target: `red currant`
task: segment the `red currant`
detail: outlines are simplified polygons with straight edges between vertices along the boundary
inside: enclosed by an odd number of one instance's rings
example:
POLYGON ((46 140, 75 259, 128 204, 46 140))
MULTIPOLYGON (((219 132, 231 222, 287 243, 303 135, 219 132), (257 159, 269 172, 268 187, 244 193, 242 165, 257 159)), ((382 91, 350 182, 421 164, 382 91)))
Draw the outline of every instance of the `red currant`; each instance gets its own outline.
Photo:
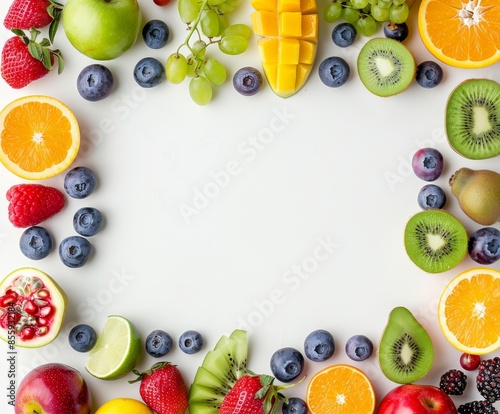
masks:
POLYGON ((461 365, 463 369, 470 371, 476 370, 478 367, 481 360, 480 356, 471 354, 463 353, 460 358, 460 365, 461 365))
POLYGON ((153 0, 154 3, 159 6, 165 6, 170 3, 171 0, 153 0))

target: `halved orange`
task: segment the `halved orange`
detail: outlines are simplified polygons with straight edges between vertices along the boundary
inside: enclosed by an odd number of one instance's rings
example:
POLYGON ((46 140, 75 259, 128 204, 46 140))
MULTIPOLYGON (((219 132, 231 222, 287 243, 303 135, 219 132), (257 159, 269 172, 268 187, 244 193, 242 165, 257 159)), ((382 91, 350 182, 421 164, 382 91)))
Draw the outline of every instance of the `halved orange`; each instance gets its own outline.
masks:
POLYGON ((496 0, 421 0, 418 16, 418 26, 421 39, 428 50, 438 59, 446 64, 461 68, 481 68, 492 64, 500 60, 500 2, 496 0))
POLYGON ((455 348, 465 353, 479 355, 484 355, 492 352, 500 348, 500 271, 490 268, 478 267, 464 271, 451 280, 442 292, 438 307, 439 324, 444 335, 455 348))
POLYGON ((375 395, 373 387, 369 379, 365 373, 356 367, 346 364, 336 364, 325 368, 316 373, 311 379, 308 385, 306 393, 307 405, 311 414, 373 414, 375 407, 375 395))
POLYGON ((70 108, 59 100, 50 96, 32 95, 19 98, 11 102, 0 111, 0 161, 9 171, 22 178, 32 180, 40 180, 54 176, 67 168, 77 156, 80 145, 80 132, 77 120, 70 108))

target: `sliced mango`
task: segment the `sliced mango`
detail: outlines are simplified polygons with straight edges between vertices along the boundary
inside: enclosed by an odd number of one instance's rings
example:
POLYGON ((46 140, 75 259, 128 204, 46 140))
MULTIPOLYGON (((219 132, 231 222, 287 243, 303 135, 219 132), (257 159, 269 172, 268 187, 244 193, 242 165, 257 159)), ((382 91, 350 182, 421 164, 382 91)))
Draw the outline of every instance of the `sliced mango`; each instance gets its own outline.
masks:
POLYGON ((272 90, 280 97, 287 98, 299 91, 306 82, 311 72, 316 56, 319 26, 319 21, 316 0, 251 0, 251 4, 255 11, 250 15, 254 33, 261 37, 257 42, 259 53, 266 78, 272 90))

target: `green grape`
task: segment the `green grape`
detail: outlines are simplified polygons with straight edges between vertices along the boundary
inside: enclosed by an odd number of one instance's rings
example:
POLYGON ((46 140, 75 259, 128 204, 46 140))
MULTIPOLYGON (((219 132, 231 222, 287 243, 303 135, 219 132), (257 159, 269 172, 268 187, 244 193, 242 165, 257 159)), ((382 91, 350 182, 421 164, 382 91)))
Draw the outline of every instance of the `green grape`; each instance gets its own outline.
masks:
POLYGON ((196 40, 191 46, 192 54, 198 59, 203 59, 205 55, 206 51, 207 44, 202 40, 196 40))
POLYGON ((391 8, 392 4, 392 0, 378 0, 378 6, 383 9, 387 9, 387 10, 391 8))
POLYGON ((406 2, 406 0, 392 0, 392 4, 398 6, 406 2))
POLYGON ((198 66, 198 62, 196 58, 194 58, 192 54, 189 54, 186 59, 187 59, 187 77, 189 77, 191 78, 195 76, 197 71, 198 66))
POLYGON ((202 32, 206 37, 211 38, 216 37, 219 33, 219 21, 218 16, 216 12, 212 10, 204 10, 202 17, 200 21, 200 27, 202 32))
POLYGON ((383 8, 377 4, 371 6, 371 14, 372 16, 376 21, 383 22, 387 21, 389 18, 389 9, 385 8, 383 8))
POLYGON ((369 4, 368 0, 351 0, 352 6, 354 8, 360 10, 358 9, 362 9, 365 7, 369 4))
POLYGON ((336 21, 342 17, 342 8, 341 4, 334 2, 330 2, 332 3, 328 3, 324 10, 323 19, 328 23, 332 23, 336 21))
POLYGON ((189 24, 197 18, 200 11, 200 3, 196 0, 178 0, 178 12, 181 19, 184 23, 189 24))
POLYGON ((227 17, 227 15, 221 14, 217 14, 219 21, 219 31, 218 36, 221 36, 222 34, 226 29, 229 25, 229 20, 227 17))
POLYGON ((194 102, 200 105, 206 105, 211 101, 212 97, 212 87, 209 82, 205 77, 201 76, 193 77, 189 83, 189 91, 190 95, 194 102))
POLYGON ((390 11, 389 17, 390 21, 396 24, 399 24, 403 23, 408 19, 409 15, 409 7, 407 3, 403 3, 402 5, 396 6, 395 5, 391 6, 390 11))
POLYGON ((248 26, 244 24, 232 24, 225 29, 222 35, 222 37, 228 36, 231 35, 237 35, 242 36, 248 39, 250 36, 252 32, 249 26, 248 26))
POLYGON ((375 34, 375 33, 378 29, 377 23, 373 17, 369 15, 365 16, 364 16, 357 21, 356 20, 355 26, 358 32, 359 33, 363 36, 369 37, 375 34))
POLYGON ((225 2, 227 0, 208 0, 208 3, 206 3, 210 6, 216 6, 221 4, 225 2))
POLYGON ((212 84, 217 85, 221 85, 225 82, 227 74, 224 66, 220 62, 212 58, 208 58, 205 62, 203 66, 203 72, 205 76, 212 84))
POLYGON ((167 79, 172 83, 177 84, 182 82, 185 78, 187 74, 187 61, 184 55, 177 53, 172 53, 167 59, 165 67, 167 79))
POLYGON ((371 9, 372 5, 369 3, 367 6, 360 10, 362 11, 362 12, 366 14, 370 14, 371 13, 371 9))
POLYGON ((356 9, 354 9, 350 7, 344 7, 343 10, 342 15, 344 19, 348 22, 352 24, 355 24, 360 18, 360 12, 356 9))
POLYGON ((240 0, 226 0, 226 1, 212 8, 218 13, 221 14, 227 14, 233 11, 236 7, 239 1, 240 0))
POLYGON ((242 36, 238 35, 230 35, 222 37, 219 43, 219 49, 224 53, 230 55, 237 55, 245 52, 248 46, 248 39, 242 36))

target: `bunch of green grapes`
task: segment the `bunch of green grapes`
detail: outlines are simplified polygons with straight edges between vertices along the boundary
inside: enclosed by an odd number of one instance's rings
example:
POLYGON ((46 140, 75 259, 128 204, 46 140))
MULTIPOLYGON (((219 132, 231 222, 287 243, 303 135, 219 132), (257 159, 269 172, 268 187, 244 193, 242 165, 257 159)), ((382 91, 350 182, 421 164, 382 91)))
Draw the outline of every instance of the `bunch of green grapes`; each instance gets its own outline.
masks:
POLYGON ((247 50, 251 30, 246 24, 229 24, 227 15, 235 9, 240 0, 178 0, 178 12, 181 19, 187 26, 188 32, 186 38, 176 51, 167 58, 166 65, 166 77, 171 83, 178 84, 189 78, 189 93, 194 102, 200 105, 205 105, 211 101, 213 92, 213 86, 218 86, 225 82, 227 74, 225 67, 221 62, 208 54, 207 49, 211 46, 217 44, 220 51, 225 54, 232 55, 238 55, 247 50))
POLYGON ((407 0, 333 0, 326 5, 324 12, 324 18, 326 22, 332 23, 341 18, 354 25, 359 33, 364 36, 372 36, 378 29, 378 22, 384 22, 389 21, 396 24, 402 24, 408 19, 410 10, 407 0))

